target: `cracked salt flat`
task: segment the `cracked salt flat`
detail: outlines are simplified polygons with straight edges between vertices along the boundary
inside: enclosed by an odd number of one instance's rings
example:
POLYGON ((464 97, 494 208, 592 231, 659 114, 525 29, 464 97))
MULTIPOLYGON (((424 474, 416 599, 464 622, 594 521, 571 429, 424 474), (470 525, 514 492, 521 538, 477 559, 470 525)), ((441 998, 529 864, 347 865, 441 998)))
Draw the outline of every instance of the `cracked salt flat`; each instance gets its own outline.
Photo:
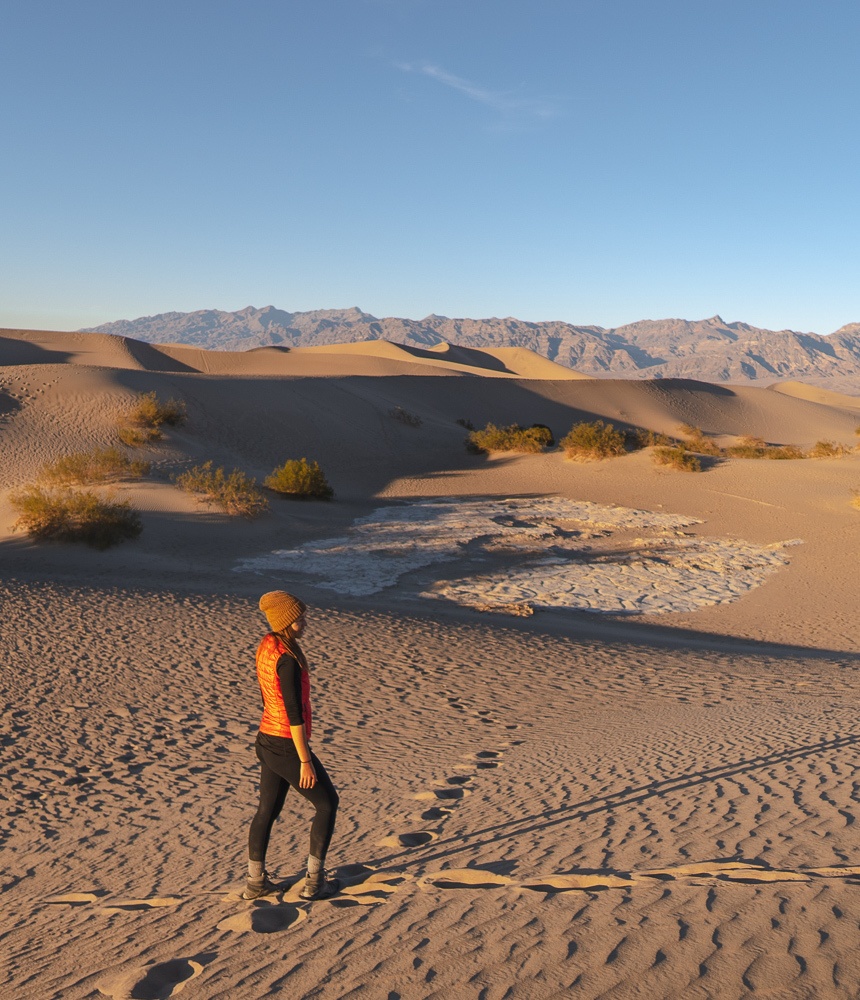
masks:
POLYGON ((355 522, 345 535, 242 560, 233 569, 242 572, 279 571, 345 595, 367 596, 398 584, 408 573, 459 560, 475 572, 459 570, 457 578, 414 585, 410 591, 424 597, 486 608, 528 604, 538 607, 567 607, 602 612, 641 613, 679 612, 734 600, 763 582, 767 575, 789 562, 782 550, 789 542, 760 547, 741 540, 692 537, 681 529, 700 522, 695 518, 550 497, 479 500, 436 499, 380 508, 355 522))

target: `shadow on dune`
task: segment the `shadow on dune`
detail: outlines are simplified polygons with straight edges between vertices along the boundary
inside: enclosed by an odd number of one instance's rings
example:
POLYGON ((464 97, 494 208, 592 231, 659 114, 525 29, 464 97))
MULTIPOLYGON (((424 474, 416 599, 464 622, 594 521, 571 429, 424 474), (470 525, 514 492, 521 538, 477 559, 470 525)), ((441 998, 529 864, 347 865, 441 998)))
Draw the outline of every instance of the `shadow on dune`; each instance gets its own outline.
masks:
POLYGON ((414 858, 422 864, 447 858, 463 850, 493 845, 505 840, 543 831, 576 819, 584 819, 596 814, 634 805, 668 794, 673 794, 692 787, 722 780, 765 768, 813 757, 820 754, 852 748, 860 744, 860 735, 852 734, 698 770, 624 789, 618 792, 592 798, 517 820, 511 820, 433 843, 434 850, 428 854, 422 853, 416 857, 416 850, 389 855, 366 863, 373 866, 389 865, 404 857, 414 858))
POLYGON ((10 366, 44 364, 59 364, 68 362, 72 356, 71 353, 45 348, 29 340, 5 337, 0 336, 0 366, 10 366))
POLYGON ((21 410, 21 404, 15 399, 2 391, 0 391, 0 415, 15 412, 21 410))
POLYGON ((372 497, 398 478, 419 478, 481 467, 487 457, 467 454, 464 444, 467 432, 456 421, 469 421, 473 426, 546 424, 558 441, 575 423, 603 419, 628 432, 642 427, 673 434, 692 404, 689 396, 725 399, 727 434, 739 428, 758 433, 741 414, 733 414, 731 389, 681 380, 651 382, 499 380, 456 376, 417 377, 413 376, 299 378, 172 374, 118 369, 111 372, 111 381, 137 392, 152 391, 186 400, 189 418, 180 440, 190 457, 230 461, 255 475, 266 475, 286 458, 303 456, 321 463, 338 496, 372 497), (390 416, 399 407, 422 418, 420 427, 407 426, 390 416))

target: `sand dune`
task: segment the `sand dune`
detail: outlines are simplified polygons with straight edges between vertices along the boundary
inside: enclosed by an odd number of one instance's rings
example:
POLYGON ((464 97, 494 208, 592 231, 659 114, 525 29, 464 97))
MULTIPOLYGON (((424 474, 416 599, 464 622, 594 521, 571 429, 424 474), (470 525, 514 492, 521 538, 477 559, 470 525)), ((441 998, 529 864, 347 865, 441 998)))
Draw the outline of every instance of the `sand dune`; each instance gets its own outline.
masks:
POLYGON ((857 400, 801 386, 717 386, 685 380, 632 381, 558 378, 539 360, 502 351, 427 351, 378 342, 350 347, 221 354, 102 336, 1 331, 0 338, 0 704, 7 817, 3 832, 1 994, 21 1000, 186 997, 246 999, 283 993, 306 997, 515 998, 856 997, 860 991, 857 817, 860 512, 848 502, 860 482, 860 454, 824 460, 717 462, 696 476, 656 467, 647 450, 598 464, 569 462, 561 455, 468 455, 460 420, 549 424, 559 436, 576 420, 597 418, 671 434, 686 423, 728 442, 745 434, 807 446, 822 438, 856 445, 857 400), (306 648, 314 670, 315 745, 342 794, 342 810, 329 861, 345 884, 337 898, 309 906, 297 896, 309 814, 292 796, 274 830, 269 865, 279 891, 254 903, 240 900, 247 827, 256 798, 253 741, 260 713, 252 653, 264 627, 255 600, 274 586, 297 590, 312 606, 306 648), (185 400, 189 422, 143 453, 155 463, 150 479, 113 488, 143 511, 141 538, 108 551, 34 543, 14 531, 9 493, 63 453, 116 443, 116 420, 140 391, 185 400), (320 460, 338 495, 332 504, 278 502, 258 522, 233 521, 176 490, 170 475, 206 458, 263 477, 280 461, 303 455, 320 460), (421 421, 398 420, 399 406, 421 421))

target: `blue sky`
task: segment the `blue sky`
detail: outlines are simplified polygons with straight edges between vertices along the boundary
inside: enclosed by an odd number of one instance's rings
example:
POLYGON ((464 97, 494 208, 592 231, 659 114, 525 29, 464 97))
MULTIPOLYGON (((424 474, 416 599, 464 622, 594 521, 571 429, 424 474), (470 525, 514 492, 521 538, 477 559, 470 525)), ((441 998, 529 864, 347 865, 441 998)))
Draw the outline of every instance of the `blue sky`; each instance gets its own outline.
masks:
POLYGON ((274 305, 291 311, 358 306, 379 316, 503 316, 615 326, 645 318, 721 316, 762 326, 828 333, 860 318, 860 84, 856 70, 860 7, 856 2, 792 0, 341 0, 1 0, 0 16, 0 325, 65 329, 168 311, 274 305))

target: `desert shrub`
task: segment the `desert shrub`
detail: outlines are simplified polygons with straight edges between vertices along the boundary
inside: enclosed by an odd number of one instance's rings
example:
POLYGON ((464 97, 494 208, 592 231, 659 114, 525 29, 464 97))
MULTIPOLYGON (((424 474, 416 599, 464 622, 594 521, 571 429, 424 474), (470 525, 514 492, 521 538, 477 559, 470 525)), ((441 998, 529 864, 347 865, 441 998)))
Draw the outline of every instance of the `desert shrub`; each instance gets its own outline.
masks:
POLYGON ((309 462, 303 458, 299 460, 289 460, 275 469, 264 481, 264 485, 271 490, 290 497, 324 499, 331 499, 334 493, 318 463, 314 461, 309 462))
POLYGON ((131 461, 119 448, 112 447, 62 456, 53 463, 45 466, 40 475, 40 480, 53 485, 63 485, 101 483, 129 479, 139 479, 148 474, 150 470, 150 464, 142 461, 131 461))
POLYGON ((682 425, 678 430, 688 438, 686 444, 686 448, 691 451, 701 454, 713 456, 720 456, 724 454, 723 449, 712 440, 705 435, 701 428, 690 425, 682 425))
POLYGON ((396 406, 388 411, 389 416, 408 426, 414 427, 418 427, 422 425, 423 421, 421 417, 406 410, 400 406, 396 406))
POLYGON ((174 481, 181 489, 198 495, 201 502, 218 506, 230 515, 239 515, 252 519, 268 510, 268 502, 256 484, 255 480, 236 468, 228 475, 222 467, 214 468, 211 459, 174 477, 174 481))
POLYGON ((786 445, 782 446, 769 444, 759 437, 746 436, 740 439, 739 443, 725 449, 725 453, 729 456, 739 458, 784 460, 791 459, 801 459, 805 457, 803 451, 797 445, 786 445))
POLYGON ((119 422, 118 433, 122 442, 132 448, 163 439, 161 429, 161 425, 180 426, 185 422, 187 415, 185 402, 171 398, 166 401, 159 400, 154 390, 150 392, 138 394, 136 401, 130 409, 123 414, 119 422))
POLYGON ((818 440, 808 453, 808 457, 813 458, 841 457, 848 453, 850 449, 841 444, 828 440, 818 440))
POLYGON ((781 446, 769 445, 764 457, 770 459, 783 460, 804 459, 806 456, 802 449, 795 444, 781 446))
POLYGON ((142 524, 139 515, 127 501, 112 501, 103 499, 91 491, 81 492, 69 489, 50 491, 37 486, 30 486, 11 496, 10 501, 19 514, 15 527, 26 531, 32 538, 83 542, 99 549, 105 549, 126 539, 136 538, 141 532, 142 524))
MULTIPOLYGON (((454 422, 470 431, 475 430, 474 425, 471 420, 464 418, 459 418, 454 422)), ((858 433, 860 433, 860 429, 858 429, 858 433)))
POLYGON ((127 415, 127 420, 134 425, 150 427, 159 427, 163 424, 174 426, 181 426, 187 418, 186 406, 184 401, 178 400, 172 398, 166 401, 159 400, 155 391, 139 394, 136 403, 127 415))
POLYGON ((860 509, 860 490, 855 490, 853 493, 851 502, 854 507, 860 509))
POLYGON ((634 430, 626 432, 625 439, 628 449, 637 450, 655 446, 669 446, 678 444, 677 440, 669 437, 667 435, 644 428, 635 428, 634 430))
POLYGON ((159 429, 148 427, 144 428, 121 424, 118 428, 118 435, 122 443, 129 447, 140 447, 146 444, 163 439, 163 435, 159 429))
POLYGON ((544 447, 551 448, 555 446, 555 439, 552 430, 546 424, 535 423, 530 426, 529 430, 534 431, 539 435, 539 439, 545 442, 544 447))
POLYGON ((653 460, 656 464, 670 467, 681 471, 702 472, 701 460, 683 445, 655 447, 653 454, 653 460))
POLYGON ((513 451, 531 453, 540 453, 552 442, 552 432, 538 424, 527 428, 514 424, 501 428, 490 422, 482 429, 470 431, 467 440, 467 449, 475 452, 504 451, 513 451))
POLYGON ((604 423, 601 419, 593 422, 581 422, 574 425, 571 430, 559 443, 569 458, 595 459, 621 455, 626 453, 625 434, 610 423, 604 423))

